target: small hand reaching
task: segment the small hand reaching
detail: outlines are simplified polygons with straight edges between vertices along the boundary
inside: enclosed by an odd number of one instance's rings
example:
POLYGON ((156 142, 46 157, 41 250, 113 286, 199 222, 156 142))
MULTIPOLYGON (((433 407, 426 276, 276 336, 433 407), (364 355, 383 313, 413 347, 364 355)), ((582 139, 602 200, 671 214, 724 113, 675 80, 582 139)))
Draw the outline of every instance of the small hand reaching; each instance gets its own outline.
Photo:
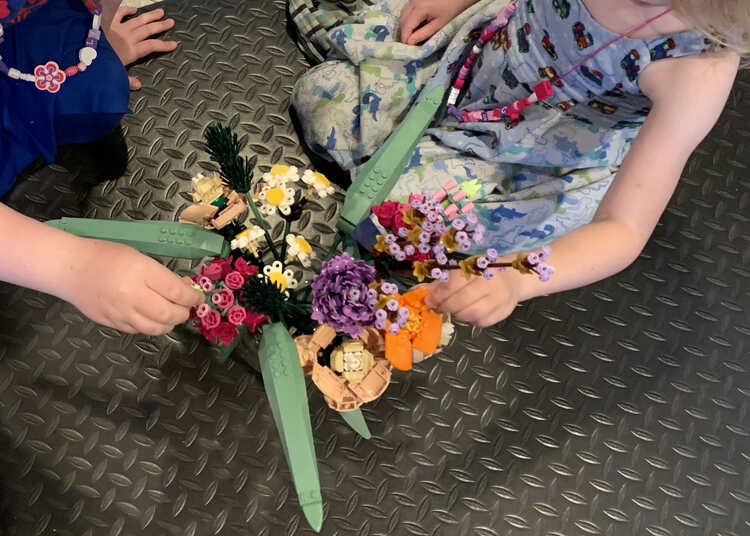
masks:
POLYGON ((79 242, 80 251, 76 251, 76 265, 71 267, 69 279, 60 287, 66 290, 60 293, 60 297, 70 302, 95 322, 129 333, 142 333, 148 335, 159 335, 171 331, 175 326, 188 320, 190 308, 203 302, 203 294, 192 287, 189 278, 181 278, 154 260, 124 245, 102 241, 85 239, 79 242))
POLYGON ((451 313, 459 320, 473 324, 479 327, 487 327, 495 324, 508 317, 519 303, 519 283, 518 274, 513 270, 507 270, 497 274, 490 280, 475 276, 469 279, 459 272, 455 270, 447 282, 436 282, 429 285, 431 291, 426 299, 426 303, 430 308, 439 312, 451 313))
POLYGON ((465 9, 479 1, 477 0, 410 0, 402 9, 400 14, 401 42, 411 45, 416 45, 425 41, 433 35, 465 9))
MULTIPOLYGON (((120 7, 114 15, 109 25, 104 30, 107 38, 123 64, 127 66, 150 54, 158 52, 169 52, 175 50, 178 42, 172 41, 165 41, 153 37, 170 29, 174 26, 174 19, 164 19, 165 13, 163 9, 155 9, 129 19, 123 22, 124 18, 135 15, 138 10, 134 7, 120 7)), ((135 77, 129 76, 130 90, 139 90, 142 83, 135 77)))

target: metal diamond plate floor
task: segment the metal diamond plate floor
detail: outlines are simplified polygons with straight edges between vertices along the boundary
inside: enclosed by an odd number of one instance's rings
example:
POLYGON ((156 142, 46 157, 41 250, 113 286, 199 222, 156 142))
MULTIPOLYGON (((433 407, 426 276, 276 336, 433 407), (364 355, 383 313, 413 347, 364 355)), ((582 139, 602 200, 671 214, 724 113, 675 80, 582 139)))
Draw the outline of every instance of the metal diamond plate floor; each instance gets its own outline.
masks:
MULTIPOLYGON (((666 215, 640 259, 625 272, 593 287, 527 303, 502 325, 484 331, 461 327, 457 343, 410 375, 399 374, 383 398, 364 409, 375 438, 363 442, 311 390, 311 406, 324 495, 326 535, 571 536, 575 535, 734 536, 750 534, 750 172, 750 134, 746 126, 750 76, 743 74, 720 125, 693 158, 666 215)), ((1 285, 0 298, 0 535, 311 535, 298 507, 258 375, 238 364, 217 365, 197 336, 184 328, 162 338, 127 336, 91 324, 74 308, 48 296, 1 285)), ((166 7, 176 21, 180 50, 135 68, 146 88, 132 97, 133 115, 124 121, 129 148, 129 170, 121 180, 98 187, 88 198, 85 213, 100 218, 173 218, 186 201, 190 175, 210 165, 198 145, 202 128, 216 119, 231 123, 245 136, 264 167, 280 161, 304 167, 307 162, 289 121, 288 102, 293 80, 306 66, 285 32, 284 1, 170 1, 166 7)), ((331 242, 332 204, 301 224, 320 243, 331 242)), ((69 186, 61 185, 16 203, 36 207, 57 203, 69 186)), ((55 175, 77 175, 58 166, 55 175)))

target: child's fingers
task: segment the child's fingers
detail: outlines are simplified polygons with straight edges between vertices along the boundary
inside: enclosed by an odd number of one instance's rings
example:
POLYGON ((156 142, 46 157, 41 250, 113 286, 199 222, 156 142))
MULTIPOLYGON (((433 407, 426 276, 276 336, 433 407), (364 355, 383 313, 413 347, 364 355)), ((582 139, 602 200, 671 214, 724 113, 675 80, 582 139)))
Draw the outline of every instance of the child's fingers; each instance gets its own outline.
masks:
POLYGON ((139 79, 135 77, 131 76, 128 76, 130 90, 132 91, 136 91, 140 89, 141 89, 142 85, 139 79))
POLYGON ((167 300, 178 306, 187 307, 199 306, 203 301, 203 294, 199 291, 191 287, 191 284, 178 277, 178 276, 164 267, 155 263, 159 269, 155 269, 148 275, 147 284, 149 288, 167 300))
POLYGON ((177 42, 173 41, 164 41, 156 39, 149 39, 138 43, 135 45, 136 59, 140 59, 153 53, 164 52, 171 52, 178 46, 177 42))
POLYGON ((167 19, 146 24, 132 30, 132 37, 135 42, 144 41, 154 36, 165 32, 174 26, 174 19, 167 19))
POLYGON ((443 25, 441 21, 437 19, 433 19, 433 20, 410 35, 410 36, 406 42, 411 45, 417 45, 427 40, 439 30, 443 25))
POLYGON ((433 309, 448 312, 453 312, 446 310, 447 303, 452 301, 454 296, 458 293, 464 291, 470 281, 461 274, 453 271, 450 278, 447 282, 437 282, 430 285, 431 289, 430 293, 425 299, 427 306, 433 309))
POLYGON ((166 299, 158 293, 148 289, 148 294, 139 299, 135 306, 135 313, 149 320, 165 327, 171 327, 183 323, 188 320, 190 311, 188 307, 177 305, 166 299))
POLYGON ((504 319, 510 313, 498 307, 493 299, 490 296, 486 295, 470 304, 465 308, 455 313, 454 316, 459 320, 470 323, 479 327, 488 327, 497 323, 504 319))
POLYGON ((124 7, 120 7, 116 12, 113 18, 113 24, 117 24, 121 23, 123 18, 137 14, 137 8, 130 6, 126 6, 124 7))
POLYGON ((455 291, 444 299, 439 305, 437 309, 442 312, 453 313, 457 313, 468 308, 473 304, 481 300, 485 295, 485 291, 481 285, 476 285, 479 281, 475 279, 460 287, 454 287, 455 291))
POLYGON ((152 23, 161 19, 166 15, 163 9, 154 9, 156 10, 147 11, 136 17, 130 20, 126 24, 133 28, 146 25, 152 23))
POLYGON ((427 21, 429 16, 423 9, 413 8, 406 16, 401 19, 401 40, 405 43, 411 43, 412 38, 412 34, 416 28, 418 28, 420 24, 427 21))
POLYGON ((136 314, 130 322, 137 332, 140 333, 151 336, 155 336, 162 335, 173 330, 175 324, 163 324, 140 314, 136 314))

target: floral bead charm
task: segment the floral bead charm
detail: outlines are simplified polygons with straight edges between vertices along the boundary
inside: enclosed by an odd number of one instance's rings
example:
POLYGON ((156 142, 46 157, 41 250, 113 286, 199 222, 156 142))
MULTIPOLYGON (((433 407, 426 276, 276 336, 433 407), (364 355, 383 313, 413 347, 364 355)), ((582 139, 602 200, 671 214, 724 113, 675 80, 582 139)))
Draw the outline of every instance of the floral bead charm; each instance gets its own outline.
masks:
POLYGON ((51 93, 57 93, 67 77, 64 71, 60 69, 57 63, 53 61, 49 61, 44 65, 40 65, 35 68, 34 73, 36 80, 35 84, 36 88, 43 91, 47 91, 51 93))

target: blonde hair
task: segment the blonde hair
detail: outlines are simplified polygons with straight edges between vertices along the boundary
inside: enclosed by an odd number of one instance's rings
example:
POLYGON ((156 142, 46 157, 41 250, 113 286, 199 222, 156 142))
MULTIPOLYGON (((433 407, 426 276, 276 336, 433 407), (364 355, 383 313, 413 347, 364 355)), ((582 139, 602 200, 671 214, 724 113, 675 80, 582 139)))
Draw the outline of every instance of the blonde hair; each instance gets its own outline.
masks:
POLYGON ((750 0, 671 0, 672 7, 678 15, 704 33, 712 41, 716 44, 734 51, 744 58, 750 56, 750 0))

